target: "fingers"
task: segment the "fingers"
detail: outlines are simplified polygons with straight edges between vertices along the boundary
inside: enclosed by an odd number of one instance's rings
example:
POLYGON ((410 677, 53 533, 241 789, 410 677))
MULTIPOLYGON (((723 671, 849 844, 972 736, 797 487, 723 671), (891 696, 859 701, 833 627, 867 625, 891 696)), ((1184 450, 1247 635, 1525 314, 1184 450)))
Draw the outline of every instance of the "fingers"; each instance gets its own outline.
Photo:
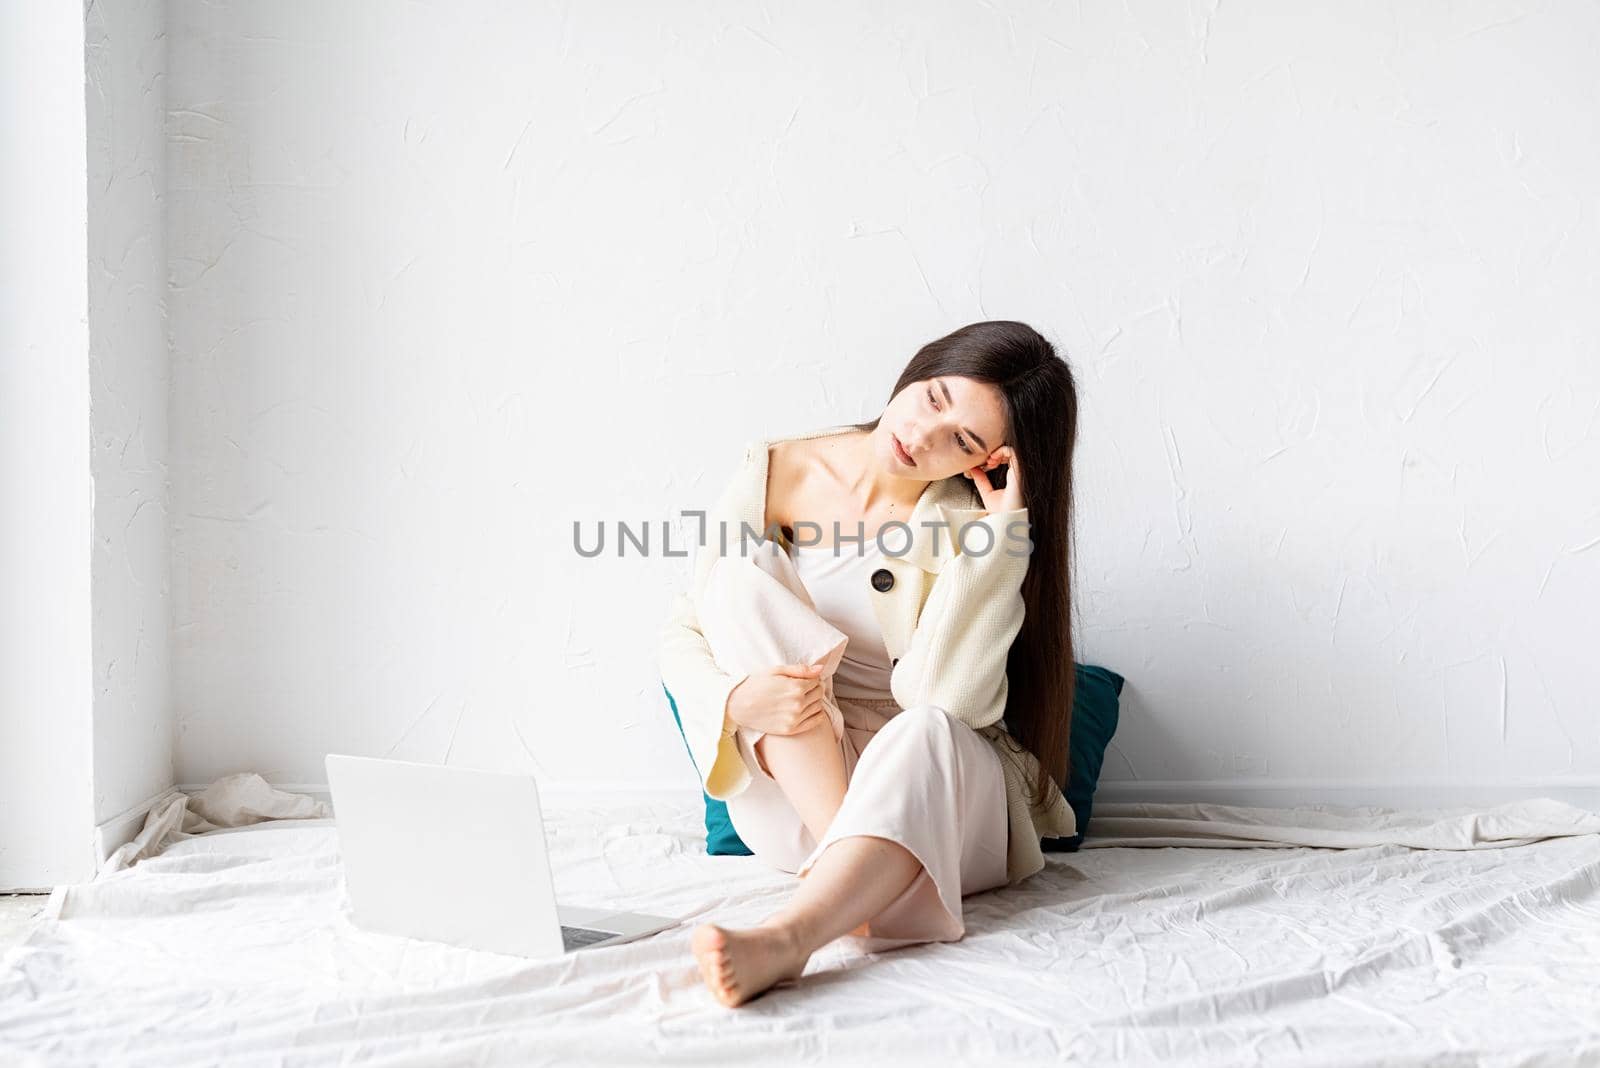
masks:
POLYGON ((1008 485, 1013 482, 1020 486, 1021 478, 1020 467, 1015 450, 1011 446, 1005 447, 1006 457, 1005 461, 1008 465, 1008 485))
POLYGON ((1007 445, 998 447, 987 457, 983 466, 986 471, 1002 464, 1013 464, 1016 459, 1016 453, 1012 446, 1007 445))
POLYGON ((827 706, 823 701, 807 702, 802 710, 791 718, 787 727, 781 730, 775 729, 768 732, 788 735, 796 735, 818 726, 820 717, 822 721, 828 718, 827 706))
POLYGON ((1022 480, 1017 454, 1014 447, 1008 445, 996 448, 985 461, 982 470, 986 472, 1002 465, 1007 465, 1006 488, 997 492, 985 473, 983 490, 1003 494, 1014 494, 1020 497, 1022 480))
POLYGON ((774 669, 776 673, 796 678, 820 678, 823 670, 822 665, 790 664, 783 664, 774 669))
POLYGON ((818 725, 822 721, 826 721, 828 717, 826 706, 823 702, 818 701, 808 705, 795 728, 794 733, 801 733, 818 725))

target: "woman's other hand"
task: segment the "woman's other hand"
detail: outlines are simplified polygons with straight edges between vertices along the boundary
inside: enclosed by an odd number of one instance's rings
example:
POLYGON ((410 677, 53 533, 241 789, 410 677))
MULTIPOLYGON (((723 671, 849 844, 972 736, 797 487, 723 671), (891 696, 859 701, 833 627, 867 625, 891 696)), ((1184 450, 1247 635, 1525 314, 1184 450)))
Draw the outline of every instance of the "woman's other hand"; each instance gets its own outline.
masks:
POLYGON ((1001 446, 989 454, 984 463, 969 469, 965 473, 966 477, 972 479, 979 493, 984 510, 991 514, 1019 509, 1025 507, 1018 461, 1014 449, 1009 446, 1001 446), (1008 465, 1006 484, 1002 489, 996 489, 989 480, 988 471, 1002 464, 1008 465))
POLYGON ((736 725, 771 734, 784 735, 796 734, 813 726, 815 717, 827 715, 824 698, 824 682, 821 665, 786 664, 751 674, 732 690, 728 700, 727 715, 736 725))

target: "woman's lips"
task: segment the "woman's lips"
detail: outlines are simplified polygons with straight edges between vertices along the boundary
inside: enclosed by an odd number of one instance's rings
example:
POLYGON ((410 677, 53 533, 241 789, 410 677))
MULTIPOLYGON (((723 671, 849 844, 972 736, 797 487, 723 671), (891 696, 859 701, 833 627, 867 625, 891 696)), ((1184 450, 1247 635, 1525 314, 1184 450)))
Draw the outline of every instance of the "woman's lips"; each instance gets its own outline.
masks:
POLYGON ((910 466, 916 466, 916 462, 912 459, 899 440, 897 436, 891 434, 891 439, 898 457, 905 463, 910 466))

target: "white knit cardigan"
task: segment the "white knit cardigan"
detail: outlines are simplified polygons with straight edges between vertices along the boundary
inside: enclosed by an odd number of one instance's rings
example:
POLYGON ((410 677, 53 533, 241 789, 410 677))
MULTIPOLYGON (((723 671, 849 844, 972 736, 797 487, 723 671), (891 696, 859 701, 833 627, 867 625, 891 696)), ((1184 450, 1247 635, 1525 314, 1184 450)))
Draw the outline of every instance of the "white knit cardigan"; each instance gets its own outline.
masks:
MULTIPOLYGON (((1039 762, 1008 734, 1001 723, 1007 700, 1006 658, 1025 616, 1021 587, 1030 557, 1018 553, 1023 533, 1010 525, 1027 519, 1027 508, 989 514, 971 481, 959 475, 929 484, 910 516, 910 549, 900 556, 884 555, 883 564, 895 576, 892 586, 871 599, 892 664, 890 692, 902 709, 932 703, 979 732, 997 752, 1004 773, 1009 831, 1007 855, 1008 882, 1016 883, 1044 867, 1040 836, 1070 836, 1078 833, 1074 813, 1053 783, 1043 808, 1032 808, 1028 800, 1039 762), (969 523, 984 524, 990 532, 960 531, 969 523)), ((698 625, 696 606, 713 563, 722 552, 739 553, 742 529, 763 534, 770 445, 849 432, 854 426, 841 425, 749 444, 735 476, 705 517, 704 538, 696 553, 690 592, 676 597, 660 637, 659 670, 673 698, 706 794, 724 800, 742 791, 751 780, 732 736, 726 709, 728 695, 746 676, 720 670, 698 625)), ((887 548, 905 544, 903 532, 883 537, 887 548)))

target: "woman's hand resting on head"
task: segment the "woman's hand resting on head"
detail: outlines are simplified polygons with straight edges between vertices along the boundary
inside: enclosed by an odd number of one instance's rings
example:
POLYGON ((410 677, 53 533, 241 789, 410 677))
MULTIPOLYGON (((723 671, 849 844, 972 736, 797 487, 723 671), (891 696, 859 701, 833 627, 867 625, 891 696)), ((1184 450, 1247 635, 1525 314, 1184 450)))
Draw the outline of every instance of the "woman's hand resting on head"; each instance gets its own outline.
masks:
POLYGON ((736 725, 771 734, 790 735, 799 733, 814 726, 816 717, 826 718, 822 669, 819 665, 788 664, 752 673, 731 691, 727 705, 727 715, 736 725))
POLYGON ((1014 450, 1009 446, 1002 446, 992 451, 983 463, 968 470, 963 474, 974 482, 982 501, 982 507, 989 513, 1005 512, 1025 507, 1018 461, 1014 450), (988 471, 1002 464, 1008 465, 1005 487, 999 489, 994 488, 988 477, 988 471))

